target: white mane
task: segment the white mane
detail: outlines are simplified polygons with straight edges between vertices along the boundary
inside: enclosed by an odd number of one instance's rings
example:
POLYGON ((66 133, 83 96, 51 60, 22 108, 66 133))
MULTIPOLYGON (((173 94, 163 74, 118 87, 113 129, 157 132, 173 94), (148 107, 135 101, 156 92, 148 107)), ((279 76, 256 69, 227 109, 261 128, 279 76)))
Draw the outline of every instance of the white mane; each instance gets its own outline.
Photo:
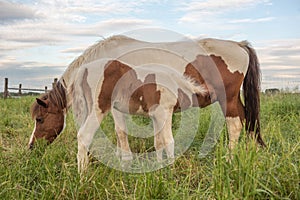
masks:
POLYGON ((70 64, 70 68, 71 66, 76 68, 84 64, 91 62, 100 57, 103 57, 103 54, 105 54, 105 48, 110 44, 120 42, 118 41, 132 40, 134 40, 130 38, 122 35, 116 35, 100 41, 91 46, 82 53, 84 54, 81 55, 70 64))
POLYGON ((85 50, 82 54, 72 61, 72 62, 68 67, 61 78, 62 79, 63 78, 66 83, 67 86, 71 86, 69 85, 74 81, 71 79, 75 78, 78 68, 84 64, 86 64, 94 61, 101 58, 107 57, 111 57, 110 52, 109 52, 114 45, 118 45, 121 43, 125 43, 131 41, 135 41, 134 39, 121 35, 115 35, 100 41, 91 46, 85 50))

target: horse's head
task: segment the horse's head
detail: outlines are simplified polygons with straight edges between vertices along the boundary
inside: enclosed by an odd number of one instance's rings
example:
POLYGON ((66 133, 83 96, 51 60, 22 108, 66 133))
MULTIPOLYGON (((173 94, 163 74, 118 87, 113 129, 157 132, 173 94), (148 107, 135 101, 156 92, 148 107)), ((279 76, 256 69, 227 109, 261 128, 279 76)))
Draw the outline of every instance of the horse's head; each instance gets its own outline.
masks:
POLYGON ((54 98, 50 96, 52 94, 46 94, 41 97, 36 99, 32 106, 31 111, 32 117, 35 121, 35 126, 29 141, 29 148, 33 148, 34 143, 36 139, 43 138, 47 140, 48 144, 52 143, 56 138, 62 131, 64 127, 65 121, 65 108, 66 102, 63 94, 62 98, 54 98), (59 99, 59 101, 56 100, 59 99))

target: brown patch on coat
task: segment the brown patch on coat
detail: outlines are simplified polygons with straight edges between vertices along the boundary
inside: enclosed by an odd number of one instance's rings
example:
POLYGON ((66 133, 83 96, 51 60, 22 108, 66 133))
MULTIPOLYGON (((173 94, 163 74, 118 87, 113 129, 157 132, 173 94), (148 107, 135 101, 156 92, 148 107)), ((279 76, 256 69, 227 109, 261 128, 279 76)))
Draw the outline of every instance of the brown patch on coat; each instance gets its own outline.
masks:
POLYGON ((228 69, 228 67, 222 58, 219 56, 212 55, 208 56, 202 55, 198 55, 195 60, 187 65, 184 74, 196 80, 199 84, 203 84, 207 88, 208 92, 206 95, 201 95, 197 94, 192 98, 194 99, 193 104, 195 106, 205 107, 216 101, 219 101, 223 110, 224 114, 227 116, 238 116, 241 111, 241 108, 233 108, 227 109, 228 103, 239 100, 239 94, 240 88, 244 78, 243 74, 236 71, 232 74, 228 69), (197 99, 197 101, 194 100, 197 99))
POLYGON ((101 89, 98 99, 98 105, 102 112, 104 113, 110 110, 111 106, 112 98, 112 94, 117 83, 121 78, 124 74, 128 72, 127 76, 132 76, 133 79, 137 79, 137 77, 130 67, 118 61, 114 60, 112 60, 107 63, 104 69, 104 78, 101 89))
POLYGON ((160 91, 157 90, 157 85, 155 82, 155 74, 148 74, 145 78, 143 86, 142 106, 144 111, 147 113, 149 112, 150 108, 154 109, 159 103, 160 99, 160 95, 161 95, 160 91))
MULTIPOLYGON (((98 103, 99 107, 103 113, 107 112, 111 108, 111 104, 115 99, 117 95, 117 97, 122 96, 123 102, 117 102, 121 106, 116 108, 123 112, 128 112, 131 114, 135 114, 142 108, 143 112, 148 113, 150 109, 154 106, 159 104, 160 98, 160 91, 157 90, 157 86, 155 83, 155 74, 148 74, 143 82, 137 78, 136 71, 129 66, 117 60, 113 60, 106 64, 104 71, 104 79, 102 84, 100 93, 98 99, 98 103), (127 104, 125 103, 130 102, 127 104)), ((120 101, 120 98, 117 98, 117 101, 120 101)))

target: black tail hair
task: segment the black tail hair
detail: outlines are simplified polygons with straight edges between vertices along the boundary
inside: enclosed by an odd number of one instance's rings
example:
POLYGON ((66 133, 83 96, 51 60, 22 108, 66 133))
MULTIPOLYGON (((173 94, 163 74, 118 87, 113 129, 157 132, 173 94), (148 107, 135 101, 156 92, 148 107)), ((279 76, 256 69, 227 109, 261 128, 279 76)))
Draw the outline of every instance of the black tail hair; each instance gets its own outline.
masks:
POLYGON ((266 146, 261 136, 260 131, 260 93, 261 75, 259 62, 255 51, 251 46, 250 46, 248 42, 244 47, 247 51, 249 55, 249 64, 248 68, 243 84, 244 95, 245 107, 246 129, 248 133, 254 132, 256 141, 263 147, 265 147, 266 146))

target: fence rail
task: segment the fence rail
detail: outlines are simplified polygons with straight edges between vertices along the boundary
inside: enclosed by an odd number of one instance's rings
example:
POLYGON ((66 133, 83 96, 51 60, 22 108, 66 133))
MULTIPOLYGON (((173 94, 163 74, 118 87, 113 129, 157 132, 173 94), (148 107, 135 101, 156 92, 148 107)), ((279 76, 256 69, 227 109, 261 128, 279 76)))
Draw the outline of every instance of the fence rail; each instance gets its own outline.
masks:
MULTIPOLYGON (((47 85, 46 87, 45 85, 45 89, 28 88, 22 88, 22 83, 21 85, 20 83, 18 88, 12 87, 8 87, 8 78, 5 78, 4 89, 4 91, 3 96, 5 100, 8 96, 10 96, 9 90, 18 90, 18 95, 22 95, 22 91, 28 91, 39 92, 43 92, 47 93, 48 89, 47 85)), ((52 86, 53 88, 56 84, 58 80, 59 79, 55 78, 53 84, 52 82, 52 86)))

